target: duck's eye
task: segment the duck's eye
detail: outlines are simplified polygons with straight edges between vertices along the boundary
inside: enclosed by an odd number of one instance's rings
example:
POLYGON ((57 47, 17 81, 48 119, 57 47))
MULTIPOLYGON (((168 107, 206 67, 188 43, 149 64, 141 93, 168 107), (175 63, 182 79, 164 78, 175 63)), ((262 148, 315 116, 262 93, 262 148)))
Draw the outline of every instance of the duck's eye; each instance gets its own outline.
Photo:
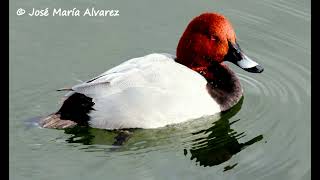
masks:
POLYGON ((214 41, 218 41, 218 37, 214 35, 210 35, 210 40, 214 41))

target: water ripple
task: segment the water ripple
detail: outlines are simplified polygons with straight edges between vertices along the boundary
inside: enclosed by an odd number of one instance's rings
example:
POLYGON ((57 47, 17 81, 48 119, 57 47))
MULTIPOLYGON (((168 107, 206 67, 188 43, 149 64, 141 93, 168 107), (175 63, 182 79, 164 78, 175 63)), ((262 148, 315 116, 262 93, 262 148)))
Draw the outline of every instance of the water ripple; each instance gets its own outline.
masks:
POLYGON ((274 9, 276 9, 280 11, 285 12, 291 15, 296 17, 301 18, 307 21, 310 21, 311 17, 309 12, 306 12, 297 7, 292 7, 295 5, 293 4, 288 2, 282 1, 276 1, 265 0, 261 1, 261 3, 274 9))

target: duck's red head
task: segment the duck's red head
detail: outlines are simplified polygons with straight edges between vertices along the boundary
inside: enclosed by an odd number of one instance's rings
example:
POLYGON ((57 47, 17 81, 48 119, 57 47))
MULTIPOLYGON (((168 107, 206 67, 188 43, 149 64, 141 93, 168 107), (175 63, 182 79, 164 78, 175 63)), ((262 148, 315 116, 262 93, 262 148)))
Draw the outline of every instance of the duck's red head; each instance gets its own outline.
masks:
POLYGON ((241 50, 236 40, 236 35, 232 26, 228 19, 222 15, 217 13, 204 13, 199 16, 195 17, 189 24, 180 39, 177 49, 177 62, 187 66, 192 69, 197 71, 201 71, 209 67, 213 63, 220 63, 224 61, 229 61, 234 63, 243 69, 250 72, 262 72, 263 68, 253 61, 246 56, 241 50))

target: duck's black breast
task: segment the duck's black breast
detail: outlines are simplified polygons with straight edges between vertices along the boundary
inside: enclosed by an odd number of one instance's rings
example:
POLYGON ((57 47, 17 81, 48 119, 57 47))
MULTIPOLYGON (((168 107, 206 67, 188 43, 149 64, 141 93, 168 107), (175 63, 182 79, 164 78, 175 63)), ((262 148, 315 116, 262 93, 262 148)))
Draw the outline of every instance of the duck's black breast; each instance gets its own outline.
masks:
POLYGON ((214 78, 206 78, 208 82, 207 85, 207 89, 209 93, 215 101, 219 104, 222 111, 225 111, 229 109, 238 103, 241 98, 243 94, 243 91, 240 82, 239 78, 236 75, 230 68, 224 65, 218 64, 212 64, 209 68, 208 66, 208 71, 212 72, 214 74, 214 78))

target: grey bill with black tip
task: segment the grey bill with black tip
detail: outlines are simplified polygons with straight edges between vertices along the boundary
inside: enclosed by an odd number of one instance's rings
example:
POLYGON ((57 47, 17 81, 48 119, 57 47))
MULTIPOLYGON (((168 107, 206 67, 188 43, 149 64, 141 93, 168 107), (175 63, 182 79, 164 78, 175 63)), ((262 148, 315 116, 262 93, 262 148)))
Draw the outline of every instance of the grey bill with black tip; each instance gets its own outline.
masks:
POLYGON ((233 63, 235 64, 246 71, 253 73, 259 73, 263 72, 264 68, 244 54, 242 50, 240 48, 237 42, 235 43, 233 43, 229 42, 229 49, 227 54, 224 59, 224 61, 228 61, 233 63))

